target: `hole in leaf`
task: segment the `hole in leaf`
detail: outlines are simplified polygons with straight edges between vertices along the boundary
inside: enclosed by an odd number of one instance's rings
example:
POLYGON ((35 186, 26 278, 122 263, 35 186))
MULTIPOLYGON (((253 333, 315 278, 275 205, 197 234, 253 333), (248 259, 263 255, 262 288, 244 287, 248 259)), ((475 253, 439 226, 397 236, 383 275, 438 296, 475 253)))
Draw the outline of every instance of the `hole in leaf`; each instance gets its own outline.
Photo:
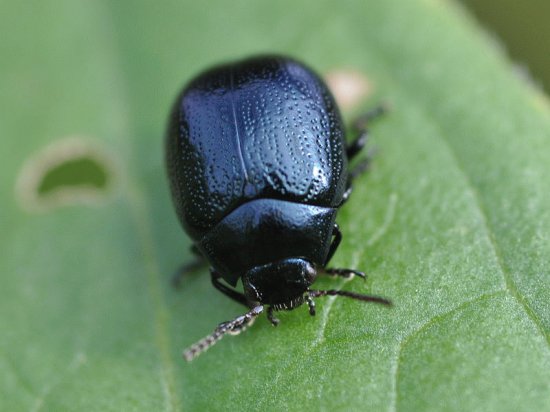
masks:
POLYGON ((110 193, 114 177, 114 169, 112 159, 97 144, 78 138, 61 139, 27 160, 21 171, 16 187, 17 194, 21 204, 26 209, 32 211, 42 211, 63 206, 79 204, 101 204, 110 193))
POLYGON ((106 169, 94 159, 86 157, 68 160, 49 170, 43 178, 38 189, 38 194, 42 196, 59 189, 76 188, 94 188, 97 190, 104 190, 108 182, 108 177, 106 169))

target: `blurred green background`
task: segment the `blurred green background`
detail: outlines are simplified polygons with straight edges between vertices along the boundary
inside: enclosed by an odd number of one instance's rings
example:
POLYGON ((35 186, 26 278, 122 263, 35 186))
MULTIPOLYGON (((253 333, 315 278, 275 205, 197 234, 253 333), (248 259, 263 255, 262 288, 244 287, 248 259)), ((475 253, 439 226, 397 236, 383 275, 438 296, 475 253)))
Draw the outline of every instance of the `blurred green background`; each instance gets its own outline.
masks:
POLYGON ((477 17, 481 24, 485 26, 506 49, 513 60, 520 65, 527 68, 535 82, 545 88, 547 93, 550 88, 550 1, 546 0, 461 0, 477 17))

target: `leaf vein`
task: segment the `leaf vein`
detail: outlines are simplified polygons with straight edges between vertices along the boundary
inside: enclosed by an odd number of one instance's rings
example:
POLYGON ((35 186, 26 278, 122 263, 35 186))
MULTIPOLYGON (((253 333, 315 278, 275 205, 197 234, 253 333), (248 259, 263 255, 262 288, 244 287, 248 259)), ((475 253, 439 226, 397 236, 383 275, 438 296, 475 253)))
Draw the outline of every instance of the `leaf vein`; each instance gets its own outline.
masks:
POLYGON ((390 412, 397 412, 398 389, 399 367, 404 349, 412 339, 423 331, 443 321, 447 318, 463 310, 469 306, 497 296, 506 294, 508 291, 504 289, 500 289, 489 293, 485 293, 465 302, 463 302, 443 313, 436 314, 423 323, 417 328, 408 333, 405 337, 401 339, 397 348, 395 361, 392 366, 392 386, 390 404, 388 410, 390 412))
POLYGON ((58 373, 53 381, 50 381, 42 387, 38 396, 36 396, 33 404, 29 411, 33 412, 37 412, 42 409, 47 398, 53 393, 54 389, 60 385, 67 376, 74 373, 86 362, 86 358, 85 354, 81 352, 76 352, 69 364, 61 374, 58 373))
MULTIPOLYGON (((373 233, 366 243, 369 248, 373 245, 385 235, 395 216, 396 205, 398 200, 398 195, 395 193, 391 193, 389 197, 388 204, 383 222, 373 233)), ((319 328, 316 338, 312 345, 312 350, 313 349, 324 341, 325 337, 324 335, 329 318, 329 315, 333 306, 336 296, 330 296, 327 303, 324 305, 319 328)), ((337 289, 340 289, 353 278, 351 277, 340 282, 337 289)), ((355 261, 353 266, 356 266, 355 261)))

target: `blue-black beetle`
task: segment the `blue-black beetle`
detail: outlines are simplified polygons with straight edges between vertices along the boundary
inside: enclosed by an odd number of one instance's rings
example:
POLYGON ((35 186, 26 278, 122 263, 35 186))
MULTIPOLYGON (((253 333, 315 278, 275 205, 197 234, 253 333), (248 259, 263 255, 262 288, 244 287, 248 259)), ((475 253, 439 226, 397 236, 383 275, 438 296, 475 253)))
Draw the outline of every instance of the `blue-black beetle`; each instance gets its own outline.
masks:
MULTIPOLYGON (((297 61, 285 57, 261 56, 213 68, 193 79, 178 97, 171 113, 166 141, 166 160, 173 201, 180 221, 194 243, 193 251, 210 265, 213 285, 222 292, 250 309, 245 315, 219 325, 214 332, 185 351, 184 358, 191 360, 226 334, 243 331, 267 305, 267 317, 275 326, 279 322, 273 315, 273 310, 290 310, 307 301, 311 315, 315 314, 314 298, 327 295, 338 295, 390 305, 386 298, 336 290, 310 290, 318 272, 347 277, 354 274, 364 277, 363 273, 355 270, 325 268, 343 238, 335 222, 337 210, 350 196, 352 179, 365 164, 349 172, 348 163, 363 147, 367 138, 366 123, 383 110, 378 109, 362 117, 355 125, 357 136, 351 144, 346 145, 341 117, 333 97, 324 83, 312 70, 297 61), (240 278, 243 284, 244 294, 234 289, 240 278)), ((184 268, 180 274, 196 266, 198 261, 184 268)))

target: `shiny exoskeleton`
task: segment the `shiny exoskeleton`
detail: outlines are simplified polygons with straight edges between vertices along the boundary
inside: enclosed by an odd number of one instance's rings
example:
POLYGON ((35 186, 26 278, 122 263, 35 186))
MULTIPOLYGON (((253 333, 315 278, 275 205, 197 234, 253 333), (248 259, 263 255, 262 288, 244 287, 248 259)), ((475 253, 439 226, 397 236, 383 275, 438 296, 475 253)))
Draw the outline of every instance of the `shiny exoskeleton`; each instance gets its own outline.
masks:
MULTIPOLYGON (((268 318, 275 325, 279 322, 273 315, 273 310, 290 310, 306 302, 312 315, 316 312, 313 298, 326 295, 339 295, 390 305, 387 299, 337 290, 310 290, 319 272, 348 277, 354 274, 364 277, 364 273, 349 269, 326 269, 342 238, 335 220, 338 209, 351 194, 351 180, 363 166, 349 172, 348 163, 363 147, 367 137, 366 124, 371 117, 380 113, 378 109, 361 118, 356 125, 357 138, 348 146, 345 141, 342 121, 334 99, 323 81, 306 66, 290 58, 263 56, 220 66, 205 72, 190 82, 177 99, 172 110, 166 141, 166 156, 172 196, 178 216, 185 230, 193 240, 195 253, 210 264, 213 286, 250 309, 245 315, 219 325, 214 332, 184 352, 185 359, 191 360, 226 334, 241 332, 267 307, 268 318), (240 278, 244 294, 235 289, 240 278)), ((195 267, 193 262, 187 269, 195 267)))

